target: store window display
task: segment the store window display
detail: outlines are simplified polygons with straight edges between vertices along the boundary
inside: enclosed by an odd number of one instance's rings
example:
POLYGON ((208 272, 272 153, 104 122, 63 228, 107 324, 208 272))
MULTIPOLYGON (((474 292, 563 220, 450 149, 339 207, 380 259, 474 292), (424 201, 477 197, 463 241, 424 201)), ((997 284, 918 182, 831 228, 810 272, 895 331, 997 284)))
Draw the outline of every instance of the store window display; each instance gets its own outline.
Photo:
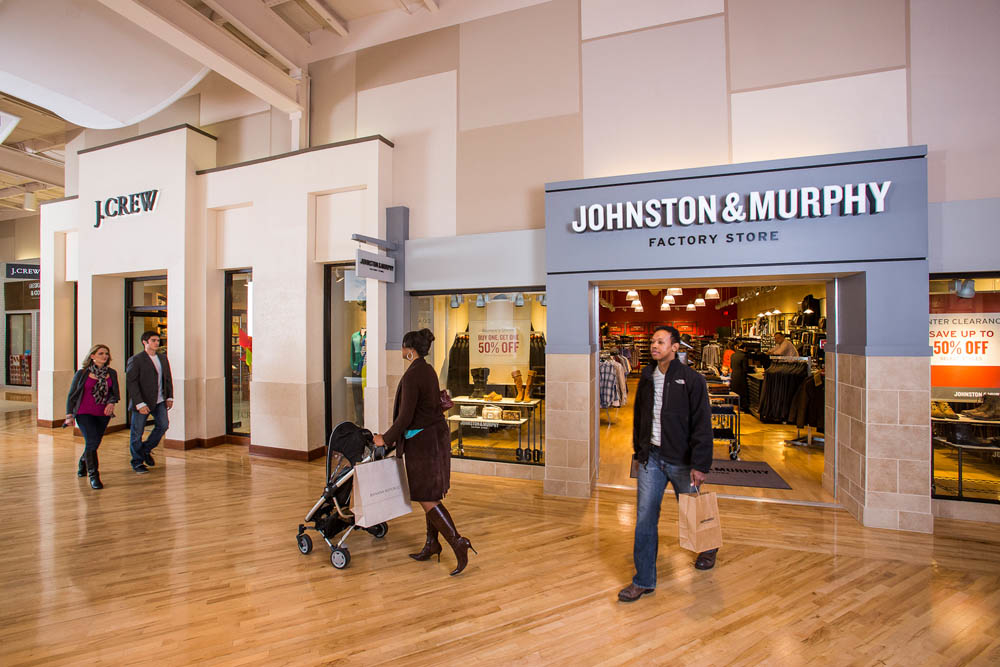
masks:
POLYGON ((453 397, 454 406, 447 415, 451 435, 453 456, 511 463, 544 464, 545 345, 546 315, 545 295, 540 292, 449 294, 416 297, 411 308, 412 328, 441 332, 426 359, 438 373, 441 384, 453 397))
POLYGON ((932 494, 934 498, 1000 503, 1000 275, 979 276, 933 276, 930 282, 930 310, 929 333, 933 356, 931 362, 932 494))
POLYGON ((330 266, 328 283, 329 301, 328 305, 329 385, 329 413, 331 426, 335 427, 346 420, 360 425, 364 425, 364 396, 367 382, 367 311, 366 280, 357 278, 353 269, 342 266, 330 266))
POLYGON ((250 388, 252 379, 253 353, 252 300, 252 272, 248 270, 226 272, 226 316, 229 326, 227 343, 229 354, 227 373, 227 433, 240 436, 251 436, 250 388))

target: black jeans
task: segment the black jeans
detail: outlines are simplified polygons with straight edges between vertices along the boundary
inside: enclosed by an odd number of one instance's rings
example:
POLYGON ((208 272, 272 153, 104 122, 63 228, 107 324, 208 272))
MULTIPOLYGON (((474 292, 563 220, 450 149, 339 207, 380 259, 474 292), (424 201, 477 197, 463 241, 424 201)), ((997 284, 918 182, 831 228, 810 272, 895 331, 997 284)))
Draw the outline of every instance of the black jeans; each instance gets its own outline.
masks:
POLYGON ((100 416, 85 414, 77 414, 75 417, 76 423, 84 437, 85 441, 85 448, 84 453, 91 451, 96 452, 101 442, 106 429, 110 420, 110 416, 100 416))

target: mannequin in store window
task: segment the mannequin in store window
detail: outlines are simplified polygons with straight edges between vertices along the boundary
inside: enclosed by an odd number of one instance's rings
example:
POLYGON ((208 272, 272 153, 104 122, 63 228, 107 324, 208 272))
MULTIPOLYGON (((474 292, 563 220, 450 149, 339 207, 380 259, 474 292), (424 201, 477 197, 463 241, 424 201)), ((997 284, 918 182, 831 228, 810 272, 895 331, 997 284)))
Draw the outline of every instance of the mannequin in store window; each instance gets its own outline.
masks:
MULTIPOLYGON (((353 377, 362 378, 366 363, 366 344, 367 330, 365 326, 358 331, 354 332, 351 337, 350 350, 350 364, 353 377)), ((357 382, 351 385, 355 409, 355 424, 364 425, 364 413, 363 382, 357 382)))
POLYGON ((406 333, 402 341, 402 357, 410 364, 401 379, 395 397, 392 426, 382 434, 374 437, 376 446, 396 445, 396 455, 404 457, 411 499, 418 502, 424 510, 427 534, 425 543, 420 552, 408 555, 416 561, 426 561, 436 554, 440 560, 442 547, 438 539, 440 533, 449 544, 457 557, 457 565, 450 575, 457 575, 467 567, 469 549, 475 550, 467 538, 460 535, 448 511, 441 502, 450 487, 451 440, 449 427, 442 410, 441 395, 437 372, 424 358, 430 350, 434 337, 429 328, 406 333))

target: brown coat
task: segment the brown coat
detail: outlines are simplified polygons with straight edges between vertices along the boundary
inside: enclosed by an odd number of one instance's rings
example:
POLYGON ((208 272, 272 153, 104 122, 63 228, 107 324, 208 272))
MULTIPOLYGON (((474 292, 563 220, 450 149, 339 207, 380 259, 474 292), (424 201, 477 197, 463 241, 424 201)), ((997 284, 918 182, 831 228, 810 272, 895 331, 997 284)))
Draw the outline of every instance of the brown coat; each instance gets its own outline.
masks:
POLYGON ((382 435, 387 445, 395 444, 399 455, 403 455, 409 483, 412 500, 425 502, 441 500, 448 491, 450 484, 450 432, 440 404, 440 389, 436 371, 419 356, 411 364, 402 377, 395 397, 392 426, 382 435), (404 441, 403 434, 410 429, 423 429, 420 433, 404 441))

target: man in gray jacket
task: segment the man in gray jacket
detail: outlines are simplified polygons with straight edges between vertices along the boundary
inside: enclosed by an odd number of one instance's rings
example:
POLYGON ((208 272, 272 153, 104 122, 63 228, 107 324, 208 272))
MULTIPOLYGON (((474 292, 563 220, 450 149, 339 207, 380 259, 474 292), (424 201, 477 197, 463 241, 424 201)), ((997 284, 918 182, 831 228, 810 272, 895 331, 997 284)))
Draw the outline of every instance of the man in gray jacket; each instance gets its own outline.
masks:
MULTIPOLYGON (((651 337, 650 350, 654 363, 643 369, 634 400, 633 446, 639 466, 637 485, 637 514, 633 553, 636 573, 631 584, 619 592, 618 599, 624 602, 631 602, 655 590, 658 544, 658 524, 663 495, 668 483, 672 483, 675 494, 694 492, 704 481, 711 467, 713 452, 713 442, 710 403, 705 378, 677 359, 677 353, 682 343, 679 332, 672 326, 658 326, 651 337)), ((699 554, 694 567, 704 570, 714 567, 717 549, 699 554)))

